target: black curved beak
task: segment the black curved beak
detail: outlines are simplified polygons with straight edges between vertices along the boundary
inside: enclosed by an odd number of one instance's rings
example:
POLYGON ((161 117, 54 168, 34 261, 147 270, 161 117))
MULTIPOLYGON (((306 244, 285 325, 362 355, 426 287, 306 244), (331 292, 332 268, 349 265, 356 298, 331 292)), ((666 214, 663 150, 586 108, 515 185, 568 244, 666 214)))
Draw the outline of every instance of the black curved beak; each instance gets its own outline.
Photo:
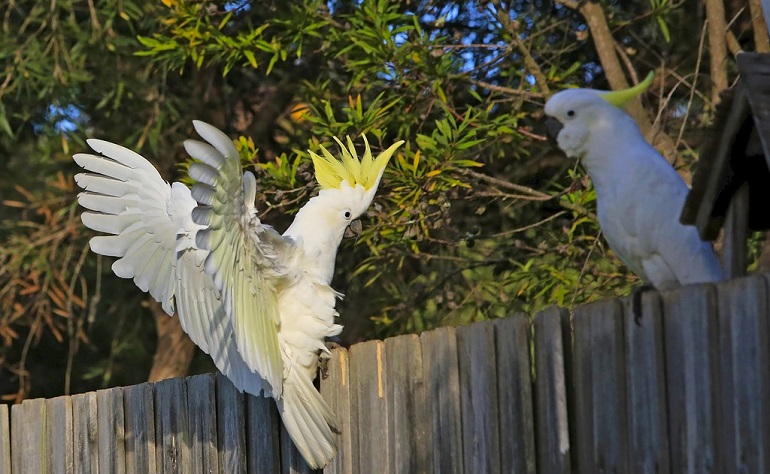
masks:
POLYGON ((545 120, 546 132, 549 142, 553 145, 557 145, 557 139, 559 132, 563 129, 563 124, 556 119, 551 117, 550 117, 545 120))
POLYGON ((358 238, 362 231, 362 224, 360 219, 356 219, 352 221, 346 228, 344 234, 344 238, 349 238, 353 237, 358 238))

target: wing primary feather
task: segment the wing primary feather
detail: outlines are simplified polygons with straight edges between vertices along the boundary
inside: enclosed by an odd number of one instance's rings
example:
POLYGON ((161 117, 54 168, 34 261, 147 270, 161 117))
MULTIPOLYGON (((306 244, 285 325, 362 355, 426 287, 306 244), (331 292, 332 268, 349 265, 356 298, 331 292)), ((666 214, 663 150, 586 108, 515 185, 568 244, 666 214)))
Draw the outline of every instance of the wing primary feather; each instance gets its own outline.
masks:
POLYGON ((113 215, 91 212, 82 212, 81 219, 84 225, 89 228, 96 231, 114 234, 120 234, 137 221, 136 216, 126 215, 113 215))
POLYGON ((107 157, 85 154, 78 154, 76 161, 81 167, 89 171, 112 177, 124 181, 129 180, 133 173, 132 169, 118 162, 107 157))
POLYGON ((90 139, 86 141, 90 147, 96 151, 124 165, 130 169, 139 169, 154 180, 164 182, 157 170, 143 157, 137 153, 129 149, 113 143, 97 139, 90 139))
POLYGON ((209 145, 196 140, 185 140, 184 145, 185 149, 190 156, 216 169, 220 167, 225 161, 225 157, 215 148, 209 145))
POLYGON ((191 189, 191 193, 193 198, 199 203, 205 205, 210 206, 214 205, 216 194, 216 190, 208 185, 200 183, 195 183, 191 189))
POLYGON ((209 206, 204 206, 200 205, 193 209, 191 216, 194 223, 207 227, 208 227, 213 219, 214 214, 212 208, 209 206))
POLYGON ((121 180, 96 174, 88 173, 77 173, 74 177, 77 184, 86 191, 112 196, 122 196, 127 194, 136 192, 136 186, 133 182, 121 180))
POLYGON ((257 186, 256 179, 253 173, 249 172, 244 172, 243 177, 243 185, 244 197, 243 195, 244 202, 248 209, 253 209, 256 198, 257 186))
POLYGON ((239 158, 239 155, 231 139, 218 129, 204 122, 195 120, 193 123, 194 127, 200 136, 212 145, 226 158, 231 159, 239 158))
POLYGON ((108 196, 103 194, 83 193, 78 194, 78 203, 83 207, 90 210, 116 215, 120 214, 126 210, 130 202, 121 197, 108 196))
POLYGON ((216 169, 205 163, 197 162, 191 164, 188 171, 191 178, 197 181, 205 184, 209 186, 215 186, 218 178, 218 173, 216 169))

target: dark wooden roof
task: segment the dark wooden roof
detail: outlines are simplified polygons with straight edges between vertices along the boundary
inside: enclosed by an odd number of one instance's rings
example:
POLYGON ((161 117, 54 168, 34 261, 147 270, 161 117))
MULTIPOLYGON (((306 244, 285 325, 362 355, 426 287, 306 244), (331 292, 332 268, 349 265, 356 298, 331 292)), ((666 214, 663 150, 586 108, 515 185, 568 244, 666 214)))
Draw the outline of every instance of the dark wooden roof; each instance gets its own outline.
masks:
POLYGON ((741 53, 736 57, 741 78, 732 89, 724 93, 716 111, 712 136, 701 151, 691 189, 682 212, 681 223, 695 225, 703 239, 714 240, 723 224, 729 204, 734 194, 744 182, 749 184, 749 227, 754 230, 770 230, 770 54, 741 53))

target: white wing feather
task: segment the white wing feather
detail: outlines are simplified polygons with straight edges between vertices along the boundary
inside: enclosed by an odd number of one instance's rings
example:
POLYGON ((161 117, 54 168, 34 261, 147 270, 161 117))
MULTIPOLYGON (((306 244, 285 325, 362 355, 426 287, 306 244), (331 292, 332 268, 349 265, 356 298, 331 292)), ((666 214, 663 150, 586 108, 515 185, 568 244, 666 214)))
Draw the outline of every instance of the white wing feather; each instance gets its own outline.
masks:
POLYGON ((154 167, 138 154, 119 146, 99 140, 88 140, 89 145, 95 150, 110 157, 76 153, 73 158, 82 168, 97 174, 81 173, 75 176, 76 183, 86 191, 78 195, 78 203, 91 211, 82 213, 82 221, 87 227, 113 235, 95 237, 89 242, 93 251, 104 255, 120 257, 111 267, 119 277, 132 278, 139 288, 150 293, 163 307, 168 314, 173 314, 173 299, 176 280, 174 275, 175 257, 173 253, 176 243, 177 226, 169 216, 168 205, 171 198, 171 187, 160 178, 154 167))
POLYGON ((88 140, 91 147, 107 156, 79 154, 74 157, 79 165, 92 173, 77 174, 76 181, 86 191, 78 196, 79 203, 91 211, 82 213, 85 226, 111 235, 93 237, 91 249, 100 254, 118 257, 112 269, 118 276, 129 278, 163 304, 164 310, 171 315, 176 307, 183 328, 194 342, 212 357, 218 369, 230 379, 238 389, 257 395, 262 391, 276 398, 281 416, 292 439, 311 467, 322 468, 335 453, 338 428, 335 416, 313 385, 312 379, 291 356, 291 351, 278 337, 281 321, 278 306, 278 290, 285 284, 286 272, 282 262, 290 260, 296 248, 292 238, 282 236, 258 220, 253 204, 256 192, 256 181, 251 173, 242 173, 239 156, 230 139, 217 129, 201 122, 195 122, 196 131, 210 144, 194 141, 184 142, 188 153, 200 161, 190 165, 189 174, 196 182, 191 191, 179 182, 169 186, 145 158, 120 146, 97 140, 88 140))
POLYGON ((213 146, 195 141, 185 141, 185 147, 189 154, 202 161, 190 167, 190 175, 195 181, 191 194, 201 203, 192 213, 194 222, 207 227, 197 233, 197 246, 209 250, 205 265, 206 272, 212 275, 224 301, 224 307, 232 319, 238 348, 246 363, 264 377, 272 389, 281 417, 294 443, 309 465, 317 469, 326 465, 336 452, 336 434, 339 430, 336 417, 313 385, 311 376, 292 353, 291 345, 278 335, 281 323, 277 296, 280 288, 291 285, 282 262, 290 262, 297 248, 291 238, 281 236, 270 227, 260 223, 253 205, 257 183, 252 173, 242 173, 240 157, 231 140, 216 128, 196 120, 194 124, 199 134, 213 146))
POLYGON ((78 173, 74 179, 85 191, 78 196, 78 203, 91 211, 82 213, 83 224, 92 229, 114 235, 92 237, 90 244, 93 251, 106 256, 119 257, 112 267, 117 276, 133 279, 139 288, 150 293, 170 316, 177 313, 183 328, 196 345, 211 356, 217 368, 241 390, 258 395, 263 387, 262 380, 249 369, 238 353, 229 317, 224 310, 212 278, 202 270, 207 252, 195 247, 195 234, 201 227, 192 221, 191 213, 197 204, 187 187, 180 183, 169 186, 150 163, 138 154, 117 145, 99 140, 88 140, 89 146, 107 156, 78 154, 73 157, 78 164, 91 173, 78 173))
POLYGON ((239 154, 230 139, 215 127, 195 121, 195 129, 210 144, 192 140, 185 141, 185 148, 190 155, 200 161, 191 165, 189 172, 195 183, 192 188, 192 195, 200 204, 191 214, 194 222, 206 228, 197 233, 196 244, 209 252, 204 265, 206 273, 212 276, 234 328, 236 344, 246 364, 268 382, 276 398, 280 397, 283 384, 284 368, 278 336, 280 325, 276 286, 284 272, 277 256, 290 253, 293 243, 259 221, 253 208, 253 202, 246 201, 246 196, 253 198, 256 191, 253 177, 244 179, 239 154))

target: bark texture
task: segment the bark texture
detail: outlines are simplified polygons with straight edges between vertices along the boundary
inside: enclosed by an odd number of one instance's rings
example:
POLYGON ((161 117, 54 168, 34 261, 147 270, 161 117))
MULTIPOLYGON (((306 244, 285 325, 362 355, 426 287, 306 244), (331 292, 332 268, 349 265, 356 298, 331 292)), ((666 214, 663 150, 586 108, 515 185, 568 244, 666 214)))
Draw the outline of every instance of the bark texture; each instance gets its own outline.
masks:
POLYGON ((170 317, 163 310, 160 304, 152 300, 149 305, 155 318, 158 336, 158 342, 151 370, 147 382, 154 382, 171 378, 183 377, 187 375, 194 353, 195 345, 183 330, 177 316, 170 317))
POLYGON ((725 18, 725 9, 723 0, 704 0, 706 10, 708 33, 709 54, 710 60, 711 96, 711 100, 714 105, 719 101, 719 94, 728 87, 728 81, 726 64, 728 59, 726 36, 727 30, 727 26, 725 18))
MULTIPOLYGON (((598 56, 608 82, 613 90, 624 89, 630 86, 622 67, 621 61, 616 52, 616 43, 611 31, 604 11, 600 3, 591 1, 579 2, 567 0, 556 0, 560 3, 572 9, 578 10, 585 20, 588 27, 598 56)), ((636 121, 645 137, 672 163, 677 159, 677 149, 676 144, 672 138, 660 131, 642 105, 641 100, 636 98, 625 108, 636 121)))
MULTIPOLYGON (((765 22, 765 18, 769 15, 763 15, 762 0, 749 0, 749 7, 751 18, 752 27, 754 35, 755 47, 756 52, 762 53, 766 53, 770 52, 770 38, 768 35, 768 26, 765 22)), ((770 10, 770 2, 767 2, 765 6, 770 10)))

